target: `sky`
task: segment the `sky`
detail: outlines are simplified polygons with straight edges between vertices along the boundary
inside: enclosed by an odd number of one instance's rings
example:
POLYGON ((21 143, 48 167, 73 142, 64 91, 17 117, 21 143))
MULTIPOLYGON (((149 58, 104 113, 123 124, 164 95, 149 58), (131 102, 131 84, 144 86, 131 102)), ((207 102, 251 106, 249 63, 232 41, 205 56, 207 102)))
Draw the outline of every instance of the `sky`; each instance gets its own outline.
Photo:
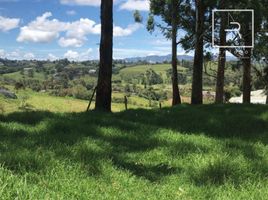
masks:
MULTIPOLYGON (((100 27, 100 0, 0 0, 0 57, 11 59, 46 59, 53 60, 67 58, 70 60, 85 60, 98 59, 99 55, 100 27)), ((171 54, 171 42, 167 40, 157 31, 150 35, 146 29, 146 18, 148 17, 149 5, 148 0, 114 0, 114 58, 118 59, 130 57, 154 55, 166 55, 171 54), (135 23, 133 16, 134 10, 139 10, 144 19, 142 24, 135 23)), ((178 54, 184 54, 183 50, 179 47, 178 54)))

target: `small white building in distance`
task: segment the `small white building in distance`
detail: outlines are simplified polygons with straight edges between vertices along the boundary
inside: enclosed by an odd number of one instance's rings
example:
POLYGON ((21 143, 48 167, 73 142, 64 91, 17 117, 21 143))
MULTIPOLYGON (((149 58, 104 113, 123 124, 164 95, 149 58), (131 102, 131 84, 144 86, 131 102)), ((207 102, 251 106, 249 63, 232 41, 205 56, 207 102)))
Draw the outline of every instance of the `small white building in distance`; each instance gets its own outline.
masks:
POLYGON ((91 69, 90 71, 89 69, 89 74, 96 74, 96 70, 95 69, 91 69))
MULTIPOLYGON (((267 95, 266 95, 264 90, 258 90, 256 91, 252 91, 251 94, 251 103, 256 104, 266 104, 267 95)), ((242 95, 239 97, 233 97, 228 101, 231 103, 242 103, 243 101, 243 97, 242 95)))

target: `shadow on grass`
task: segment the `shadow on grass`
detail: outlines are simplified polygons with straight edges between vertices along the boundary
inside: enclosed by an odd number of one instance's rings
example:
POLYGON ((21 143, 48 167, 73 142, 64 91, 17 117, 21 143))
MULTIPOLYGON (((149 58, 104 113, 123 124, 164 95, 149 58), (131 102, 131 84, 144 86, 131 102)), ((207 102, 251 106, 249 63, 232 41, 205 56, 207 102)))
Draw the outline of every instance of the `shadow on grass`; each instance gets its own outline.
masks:
MULTIPOLYGON (((128 171, 134 175, 148 180, 152 182, 161 181, 161 179, 172 174, 180 174, 183 169, 165 162, 154 164, 137 163, 125 156, 129 153, 141 153, 150 151, 160 147, 168 147, 172 156, 186 156, 190 154, 204 154, 210 151, 206 146, 197 145, 187 141, 168 142, 164 140, 160 140, 154 135, 162 128, 177 131, 183 134, 203 134, 215 138, 240 139, 246 141, 258 141, 267 145, 268 123, 260 115, 267 114, 268 110, 266 106, 242 106, 236 105, 216 106, 198 106, 194 107, 183 105, 174 109, 152 110, 130 110, 126 112, 111 114, 92 112, 88 113, 56 114, 45 112, 33 112, 15 113, 5 116, 0 116, 0 149, 2 153, 0 157, 0 163, 8 169, 18 173, 29 171, 37 172, 45 169, 46 163, 50 163, 50 157, 45 155, 53 154, 59 159, 67 159, 82 165, 90 176, 102 175, 102 162, 110 160, 116 168, 128 171), (45 124, 45 128, 36 129, 41 123, 45 124), (93 143, 83 144, 85 140, 93 141, 93 143), (41 148, 43 153, 36 152, 37 148, 41 148), (9 123, 17 123, 12 127, 8 126, 9 123), (23 124, 28 126, 22 128, 23 124)), ((237 169, 235 165, 227 161, 220 161, 189 173, 190 179, 198 185, 206 184, 223 185, 227 180, 240 181, 237 177, 241 177, 242 172, 237 169)), ((226 145, 224 150, 228 153, 238 152, 247 157, 251 166, 256 167, 258 163, 265 164, 263 157, 258 155, 253 147, 233 143, 226 145)), ((256 168, 261 175, 266 176, 268 172, 262 167, 256 168)))
POLYGON ((261 105, 211 105, 193 106, 183 105, 173 109, 153 110, 154 111, 146 110, 131 110, 127 112, 114 114, 119 118, 141 124, 148 124, 152 126, 164 128, 188 134, 204 134, 211 137, 220 138, 237 138, 249 141, 259 141, 265 144, 268 144, 268 124, 267 120, 268 116, 268 107, 261 105), (266 114, 266 119, 259 117, 266 114))

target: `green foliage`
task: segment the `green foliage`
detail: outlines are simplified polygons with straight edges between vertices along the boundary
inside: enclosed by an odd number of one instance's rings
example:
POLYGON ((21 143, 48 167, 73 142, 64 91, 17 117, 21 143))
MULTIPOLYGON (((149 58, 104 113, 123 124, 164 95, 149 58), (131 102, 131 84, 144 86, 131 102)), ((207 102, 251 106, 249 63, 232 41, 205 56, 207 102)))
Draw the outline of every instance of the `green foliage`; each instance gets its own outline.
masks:
POLYGON ((27 102, 29 99, 29 95, 25 94, 24 95, 20 97, 20 107, 19 108, 23 110, 26 110, 29 105, 27 102))
MULTIPOLYGON (((179 84, 185 85, 185 83, 186 85, 188 81, 187 78, 187 74, 182 72, 178 72, 178 78, 179 84)), ((166 75, 169 80, 170 80, 169 83, 171 83, 172 77, 172 69, 168 69, 166 72, 166 75)))
POLYGON ((230 98, 234 97, 238 97, 238 96, 242 95, 242 93, 240 89, 236 86, 232 85, 230 85, 226 87, 224 92, 225 94, 225 98, 226 102, 228 102, 230 98))
POLYGON ((74 86, 71 90, 72 90, 72 95, 74 98, 87 100, 88 98, 89 100, 89 96, 90 94, 86 87, 85 87, 82 85, 78 85, 74 86))
POLYGON ((144 75, 145 77, 143 84, 152 85, 158 84, 162 84, 163 82, 163 81, 162 77, 158 74, 152 69, 148 69, 145 73, 144 75))
POLYGON ((138 94, 139 96, 147 99, 150 100, 158 101, 163 100, 167 100, 167 93, 164 91, 156 91, 154 88, 150 87, 143 90, 140 90, 138 94))
POLYGON ((34 78, 34 70, 33 69, 30 69, 27 71, 29 78, 34 78))
POLYGON ((143 18, 138 10, 135 10, 134 14, 133 14, 135 22, 138 23, 142 23, 143 19, 143 18))

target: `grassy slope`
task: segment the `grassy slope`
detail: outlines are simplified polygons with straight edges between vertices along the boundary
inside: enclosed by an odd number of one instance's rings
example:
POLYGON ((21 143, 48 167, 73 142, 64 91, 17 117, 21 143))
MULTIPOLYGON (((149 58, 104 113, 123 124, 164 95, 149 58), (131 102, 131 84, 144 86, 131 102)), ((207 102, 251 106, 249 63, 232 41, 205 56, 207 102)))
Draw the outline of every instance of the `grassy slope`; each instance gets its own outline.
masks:
POLYGON ((243 105, 207 106, 183 106, 174 109, 152 110, 131 110, 127 112, 113 114, 89 113, 58 114, 46 112, 22 113, 15 113, 0 117, 0 198, 5 199, 66 199, 209 199, 267 199, 268 193, 268 108, 264 106, 243 105))
MULTIPOLYGON (((4 77, 6 77, 17 81, 22 80, 24 79, 23 75, 20 74, 20 72, 13 72, 15 73, 10 73, 2 75, 4 77)), ((25 75, 26 79, 36 79, 42 81, 46 80, 45 79, 44 74, 40 73, 34 72, 34 77, 32 78, 28 77, 28 75, 25 75)))
MULTIPOLYGON (((156 73, 160 74, 161 72, 164 76, 165 75, 167 70, 172 68, 170 64, 156 64, 154 65, 140 65, 132 67, 130 67, 120 70, 120 74, 123 75, 125 74, 130 75, 141 74, 146 72, 146 70, 153 69, 156 73)), ((178 70, 181 71, 185 71, 185 68, 178 66, 178 70)))
MULTIPOLYGON (((40 93, 34 92, 30 90, 21 90, 15 94, 19 97, 15 100, 11 99, 7 99, 0 95, 0 115, 3 108, 4 113, 10 113, 15 112, 19 110, 23 111, 25 109, 35 111, 39 111, 62 112, 81 112, 85 111, 88 105, 89 101, 76 99, 69 97, 61 97, 51 96, 45 93, 40 93), (26 105, 24 109, 21 108, 22 104, 22 99, 26 97, 26 105)), ((133 109, 140 107, 146 108, 148 105, 148 100, 143 98, 135 97, 129 97, 129 103, 128 107, 133 109), (135 101, 138 105, 134 105, 130 102, 135 101)), ((120 103, 112 103, 112 111, 117 112, 125 110, 124 104, 120 103)), ((113 96, 119 98, 119 97, 123 99, 124 95, 120 93, 114 93, 113 96)), ((91 108, 94 108, 94 102, 92 102, 91 108)), ((10 87, 10 90, 13 91, 12 87, 10 87)))

